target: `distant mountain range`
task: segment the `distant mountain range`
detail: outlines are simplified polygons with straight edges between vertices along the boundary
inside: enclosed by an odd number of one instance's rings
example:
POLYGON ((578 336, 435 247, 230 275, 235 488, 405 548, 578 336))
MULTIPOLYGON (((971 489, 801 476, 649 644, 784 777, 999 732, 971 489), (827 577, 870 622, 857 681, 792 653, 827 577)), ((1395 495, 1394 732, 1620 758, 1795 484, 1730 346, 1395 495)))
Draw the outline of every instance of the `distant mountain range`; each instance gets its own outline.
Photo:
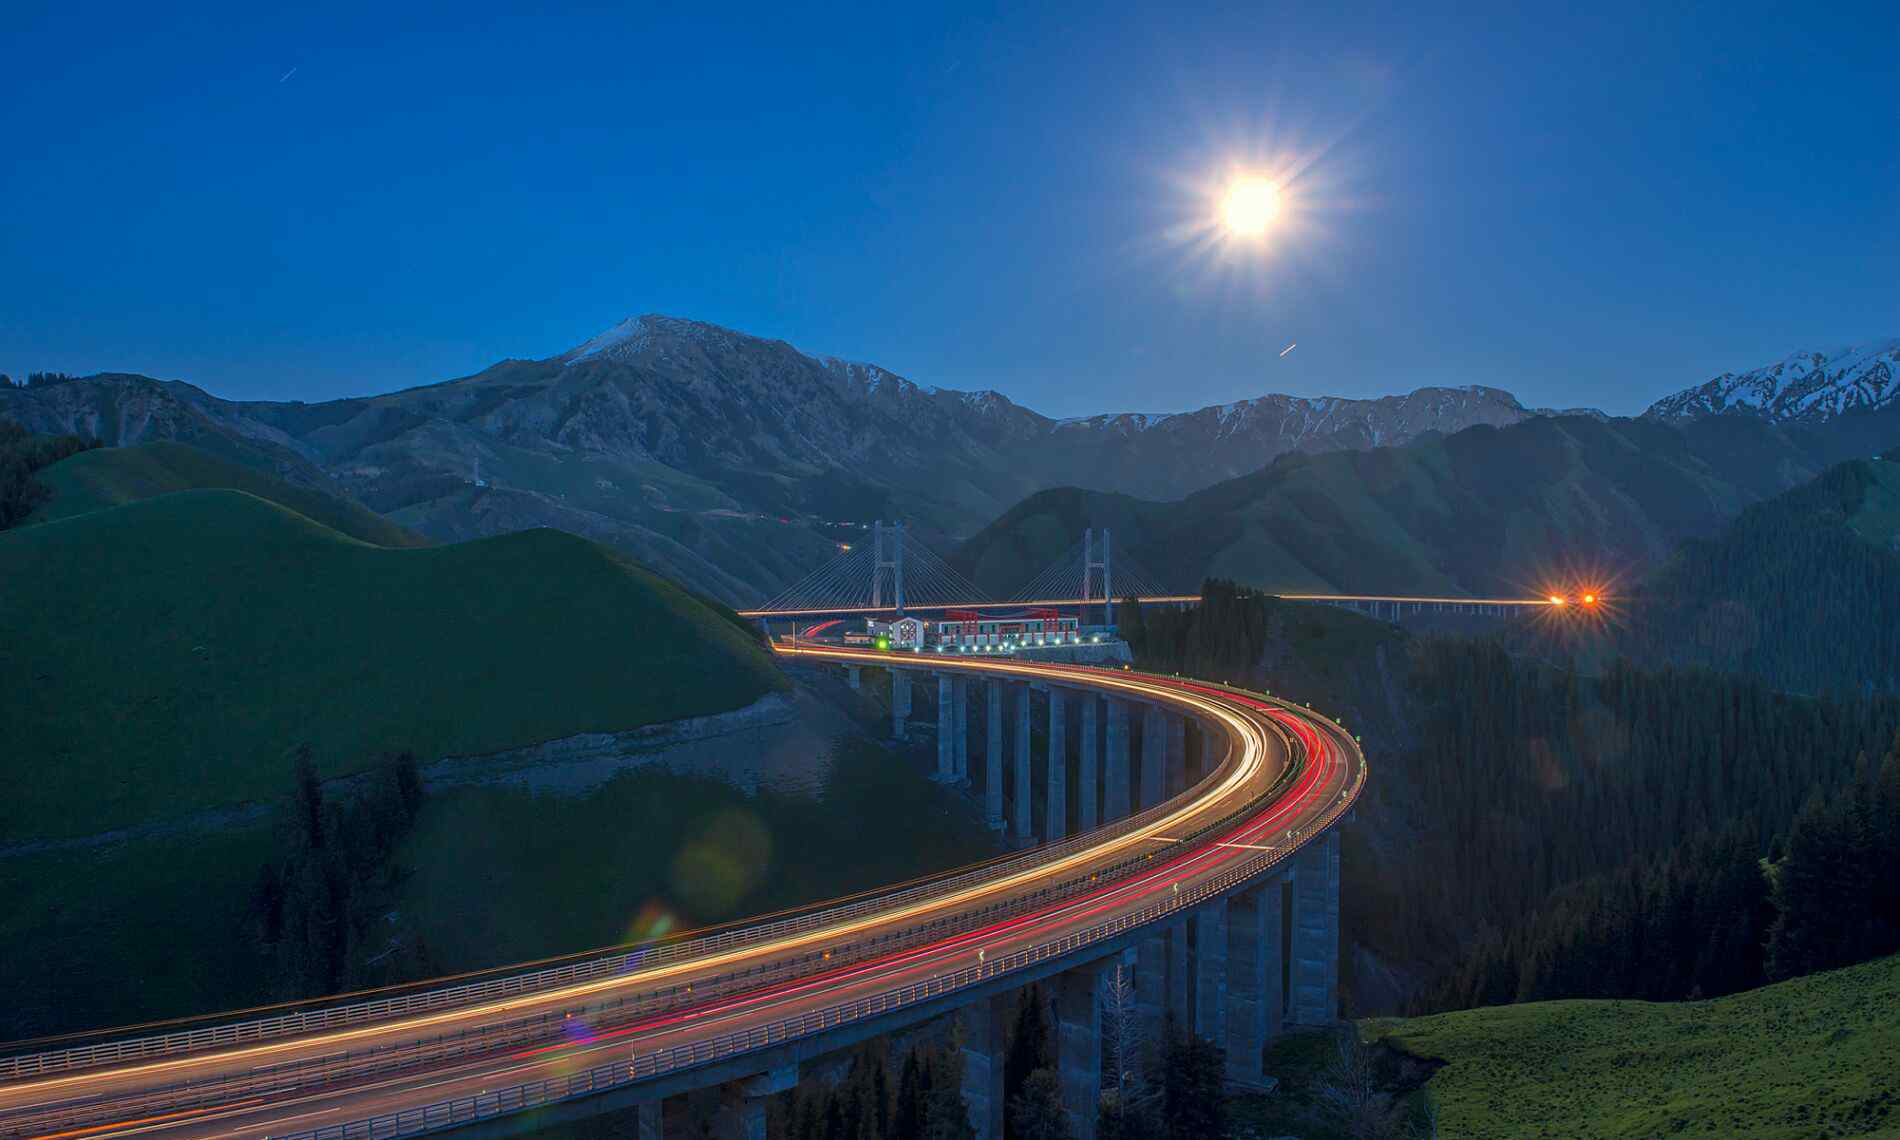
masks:
MULTIPOLYGON (((1074 486, 1169 501, 1261 469, 1279 457, 1398 446, 1479 426, 1504 427, 1564 413, 1526 408, 1508 392, 1487 387, 1429 388, 1373 400, 1275 395, 1176 414, 1118 413, 1064 420, 1043 416, 993 391, 958 391, 920 385, 877 366, 806 354, 789 345, 690 320, 649 315, 631 318, 567 352, 541 361, 503 360, 476 375, 383 395, 318 403, 228 401, 184 383, 111 373, 34 389, 0 389, 0 411, 39 431, 84 431, 118 444, 165 438, 189 442, 301 484, 337 489, 425 535, 457 540, 547 524, 607 542, 729 603, 748 603, 803 573, 849 539, 835 524, 905 516, 940 545, 976 531, 1028 496, 1053 487, 1074 486)), ((1712 397, 1699 404, 1651 408, 1651 418, 1681 420, 1741 403, 1712 397)), ((1871 385, 1873 373, 1863 367, 1848 384, 1871 385)), ((1869 405, 1843 395, 1840 408, 1869 405)))
POLYGON ((1751 416, 1709 416, 1672 423, 1650 418, 1538 417, 1503 428, 1478 427, 1397 447, 1281 457, 1261 470, 1167 503, 1076 489, 1053 489, 1027 499, 960 547, 949 561, 986 591, 1010 591, 1058 558, 1084 527, 1110 527, 1119 557, 1170 589, 1192 589, 1207 577, 1227 578, 1275 591, 1522 596, 1587 588, 1625 590, 1687 540, 1712 536, 1745 508, 1809 481, 1833 463, 1881 451, 1900 439, 1900 406, 1850 412, 1821 424, 1776 424, 1751 416))
POLYGON ((1805 352, 1792 355, 1779 362, 1739 374, 1726 372, 1702 384, 1657 401, 1643 414, 1648 417, 1677 421, 1715 414, 1746 414, 1776 422, 1821 422, 1847 412, 1891 406, 1900 401, 1900 338, 1826 352, 1805 352))

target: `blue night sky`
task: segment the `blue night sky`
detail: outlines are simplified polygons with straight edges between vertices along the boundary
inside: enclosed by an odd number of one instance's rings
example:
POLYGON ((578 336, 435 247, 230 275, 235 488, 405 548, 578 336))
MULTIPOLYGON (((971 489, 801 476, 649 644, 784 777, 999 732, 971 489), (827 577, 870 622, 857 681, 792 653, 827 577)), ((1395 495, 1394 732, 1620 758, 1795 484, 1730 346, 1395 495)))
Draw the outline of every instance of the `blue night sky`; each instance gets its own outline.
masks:
POLYGON ((891 368, 925 384, 994 388, 1049 414, 1177 410, 1275 391, 1364 396, 1435 384, 1497 384, 1535 405, 1590 404, 1630 414, 1669 390, 1802 351, 1900 334, 1900 5, 1452 7, 1240 5, 1181 13, 1159 5, 786 11, 782 6, 514 11, 453 7, 87 5, 15 2, 0 41, 0 370, 126 370, 191 381, 225 397, 313 400, 435 382, 511 357, 552 356, 635 312, 699 318, 891 368), (1238 169, 1287 180, 1284 223, 1257 246, 1210 238, 1210 191, 1238 169))

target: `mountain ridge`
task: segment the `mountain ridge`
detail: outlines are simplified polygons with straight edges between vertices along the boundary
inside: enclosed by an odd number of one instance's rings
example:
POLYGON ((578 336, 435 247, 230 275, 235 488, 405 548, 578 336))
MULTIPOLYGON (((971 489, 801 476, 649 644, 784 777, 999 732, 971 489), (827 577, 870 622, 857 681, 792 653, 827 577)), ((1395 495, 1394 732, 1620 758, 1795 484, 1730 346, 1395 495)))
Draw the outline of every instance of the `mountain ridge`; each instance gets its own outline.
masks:
POLYGON ((119 444, 162 438, 204 443, 289 480, 339 491, 431 537, 464 539, 526 526, 552 525, 589 534, 738 603, 768 594, 829 557, 844 536, 821 530, 826 524, 905 516, 940 541, 973 532, 1036 490, 1075 483, 1169 500, 1256 468, 1287 451, 1379 446, 1480 423, 1510 423, 1537 414, 1497 388, 1435 389, 1365 401, 1274 395, 1167 416, 1120 413, 1063 422, 1026 408, 994 390, 963 391, 920 384, 879 365, 805 353, 791 345, 698 321, 650 314, 628 318, 565 352, 540 360, 505 360, 471 375, 385 394, 312 403, 225 400, 188 383, 111 373, 35 389, 0 389, 0 410, 38 431, 82 431, 119 444))
POLYGON ((1469 596, 1534 596, 1555 588, 1631 581, 1669 557, 1684 540, 1709 537, 1748 507, 1806 482, 1831 465, 1900 439, 1900 407, 1860 411, 1823 424, 1776 425, 1750 417, 1716 416, 1674 423, 1642 418, 1542 417, 1501 428, 1481 426, 1396 447, 1284 455, 1265 467, 1168 503, 1073 488, 1057 488, 1030 496, 960 546, 947 560, 986 591, 1007 593, 1060 555, 1084 527, 1111 528, 1117 557, 1134 560, 1169 589, 1191 590, 1210 577, 1231 579, 1273 592, 1446 593, 1469 596))
MULTIPOLYGON (((647 314, 627 318, 560 354, 537 360, 507 359, 473 374, 384 394, 311 403, 225 400, 188 383, 113 373, 30 389, 0 388, 0 410, 40 432, 86 432, 116 443, 179 438, 292 481, 345 494, 427 536, 459 540, 544 524, 588 534, 738 604, 768 595, 830 557, 853 529, 875 518, 909 518, 924 541, 943 547, 975 532, 1039 491, 1065 486, 1176 503, 1295 455, 1375 451, 1482 428, 1504 428, 1568 414, 1616 423, 1598 411, 1528 408, 1505 389, 1479 385, 1431 387, 1369 399, 1272 394, 1175 413, 1112 412, 1057 420, 994 392, 923 385, 876 364, 807 353, 788 343, 684 318, 647 314)), ((1678 395, 1679 413, 1651 410, 1646 421, 1685 422, 1699 417, 1689 389, 1678 395)))
POLYGON ((1850 411, 1888 407, 1900 402, 1900 338, 1892 338, 1820 352, 1797 352, 1777 362, 1740 373, 1727 372, 1655 402, 1643 413, 1643 417, 1680 420, 1720 414, 1746 414, 1776 422, 1823 422, 1850 411))

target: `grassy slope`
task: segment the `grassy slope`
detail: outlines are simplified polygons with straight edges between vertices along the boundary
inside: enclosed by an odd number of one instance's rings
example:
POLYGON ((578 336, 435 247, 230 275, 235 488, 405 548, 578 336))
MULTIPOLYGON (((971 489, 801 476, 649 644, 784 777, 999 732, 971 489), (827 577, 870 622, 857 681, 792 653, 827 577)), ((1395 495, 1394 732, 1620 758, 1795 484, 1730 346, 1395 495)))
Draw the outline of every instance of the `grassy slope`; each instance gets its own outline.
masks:
POLYGON ((784 683, 763 649, 716 610, 595 544, 555 531, 531 531, 449 547, 397 550, 369 546, 241 491, 186 491, 0 535, 0 718, 7 723, 10 795, 0 802, 0 842, 85 834, 234 802, 275 798, 286 787, 288 748, 307 741, 326 776, 360 769, 385 750, 412 749, 422 758, 476 753, 735 708, 784 683))
POLYGON ((247 906, 264 864, 276 853, 270 820, 251 820, 238 825, 68 851, 0 857, 0 986, 0 1040, 247 1006, 266 999, 266 961, 256 950, 247 906))
POLYGON ((1470 1010, 1410 1020, 1371 1023, 1374 1031, 1410 1053, 1450 1062, 1429 1083, 1442 1106, 1444 1135, 1464 1137, 1646 1137, 1682 1132, 1733 1137, 1787 1138, 1829 1135, 1900 1135, 1900 956, 1709 1001, 1673 1004, 1614 1001, 1564 1001, 1470 1010))
POLYGON ((423 545, 423 540, 365 507, 345 499, 295 485, 254 468, 243 466, 196 447, 167 440, 130 446, 98 449, 77 454, 40 472, 39 478, 55 493, 53 499, 34 514, 32 522, 52 521, 183 490, 217 488, 240 490, 292 510, 352 538, 380 546, 401 547, 423 545))
POLYGON ((421 932, 439 969, 453 970, 569 952, 790 907, 973 862, 993 854, 993 839, 966 801, 934 785, 918 766, 898 761, 879 747, 859 744, 837 754, 823 797, 743 792, 724 782, 651 770, 630 771, 586 796, 540 794, 499 785, 459 789, 431 799, 396 861, 414 872, 402 887, 401 911, 421 932))
MULTIPOLYGON (((503 786, 468 787, 432 794, 394 861, 406 871, 392 907, 402 939, 420 933, 438 970, 449 972, 567 953, 687 926, 776 910, 972 862, 993 854, 992 836, 964 799, 931 782, 920 768, 874 747, 841 757, 822 797, 746 794, 724 782, 649 769, 631 772, 586 795, 549 795, 503 786), (739 843, 747 858, 735 861, 726 843, 739 843)), ((269 819, 236 826, 66 852, 0 858, 0 947, 0 994, 0 1039, 251 1005, 267 999, 266 961, 254 948, 246 902, 273 844, 269 819), (136 984, 100 986, 98 978, 136 979, 136 984)))

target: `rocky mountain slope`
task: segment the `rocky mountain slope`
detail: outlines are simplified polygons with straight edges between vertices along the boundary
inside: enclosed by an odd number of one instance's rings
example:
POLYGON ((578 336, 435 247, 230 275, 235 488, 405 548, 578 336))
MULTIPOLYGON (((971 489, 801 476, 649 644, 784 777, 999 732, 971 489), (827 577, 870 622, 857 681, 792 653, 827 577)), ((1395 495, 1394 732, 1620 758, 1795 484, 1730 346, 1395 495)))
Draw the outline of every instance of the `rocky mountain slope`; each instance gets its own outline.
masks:
POLYGON ((1655 402, 1644 414, 1650 418, 1681 420, 1716 414, 1745 414, 1777 422, 1822 422, 1850 411, 1888 407, 1900 403, 1900 339, 1891 339, 1827 352, 1799 352, 1779 362, 1739 374, 1726 372, 1706 382, 1655 402))
POLYGON ((806 354, 789 345, 690 320, 648 315, 629 319, 561 356, 537 361, 507 360, 472 376, 375 397, 310 404, 226 401, 187 384, 113 373, 32 390, 0 389, 0 411, 38 431, 83 431, 116 443, 179 438, 296 481, 338 489, 428 536, 459 539, 548 524, 612 544, 725 600, 749 603, 809 569, 849 536, 821 524, 903 516, 939 538, 968 534, 1037 490, 1068 483, 1167 500, 1255 469, 1284 453, 1377 447, 1479 424, 1506 425, 1537 415, 1497 388, 1435 388, 1373 400, 1272 396, 1175 415, 1115 414, 1059 422, 990 391, 965 392, 922 386, 877 366, 806 354))

